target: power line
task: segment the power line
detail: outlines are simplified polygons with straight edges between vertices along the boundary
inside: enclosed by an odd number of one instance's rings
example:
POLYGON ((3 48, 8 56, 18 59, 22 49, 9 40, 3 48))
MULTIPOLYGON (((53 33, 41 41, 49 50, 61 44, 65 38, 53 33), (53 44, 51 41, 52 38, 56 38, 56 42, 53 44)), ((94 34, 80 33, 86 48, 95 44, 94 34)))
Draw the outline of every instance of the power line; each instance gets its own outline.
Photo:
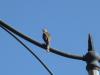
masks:
POLYGON ((48 72, 50 75, 54 75, 53 74, 49 69, 38 56, 26 45, 17 37, 11 32, 7 29, 1 26, 1 28, 2 28, 14 38, 23 46, 36 58, 40 63, 48 72))
MULTIPOLYGON (((86 68, 89 74, 90 75, 99 75, 100 65, 99 66, 100 61, 100 57, 96 51, 94 50, 93 45, 93 43, 90 35, 89 33, 88 42, 88 52, 84 55, 79 55, 73 54, 65 53, 53 48, 50 48, 50 52, 54 53, 61 56, 70 58, 74 59, 81 60, 85 61, 87 64, 86 68)), ((7 24, 0 20, 0 26, 4 27, 5 28, 14 34, 24 39, 37 46, 41 48, 46 49, 46 47, 41 43, 33 39, 32 39, 29 37, 25 35, 13 28, 7 24)), ((12 35, 17 41, 16 36, 15 37, 12 35)), ((49 72, 48 69, 47 67, 47 71, 49 72)), ((51 72, 50 73, 52 75, 53 75, 51 72)), ((20 41, 18 38, 19 42, 20 42, 20 41)), ((8 33, 10 34, 9 31, 8 33)), ((23 46, 23 41, 22 44, 23 46)), ((27 49, 27 46, 26 47, 27 49)))
MULTIPOLYGON (((17 35, 25 40, 26 40, 31 43, 39 47, 44 49, 45 51, 46 47, 43 45, 44 44, 37 41, 22 33, 12 27, 1 20, 0 21, 0 26, 1 26, 7 29, 13 33, 17 35)), ((63 52, 60 50, 54 48, 50 48, 50 52, 51 52, 58 55, 69 58, 81 60, 84 60, 84 56, 83 55, 79 55, 68 53, 63 52)))

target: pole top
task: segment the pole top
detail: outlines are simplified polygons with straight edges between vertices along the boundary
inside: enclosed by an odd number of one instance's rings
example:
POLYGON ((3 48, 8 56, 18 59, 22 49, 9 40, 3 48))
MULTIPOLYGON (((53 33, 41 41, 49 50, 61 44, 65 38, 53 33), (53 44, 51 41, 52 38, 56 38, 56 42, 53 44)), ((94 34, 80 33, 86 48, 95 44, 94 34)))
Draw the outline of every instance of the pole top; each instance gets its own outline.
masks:
POLYGON ((94 46, 92 36, 89 32, 88 37, 88 51, 93 51, 94 50, 94 46))

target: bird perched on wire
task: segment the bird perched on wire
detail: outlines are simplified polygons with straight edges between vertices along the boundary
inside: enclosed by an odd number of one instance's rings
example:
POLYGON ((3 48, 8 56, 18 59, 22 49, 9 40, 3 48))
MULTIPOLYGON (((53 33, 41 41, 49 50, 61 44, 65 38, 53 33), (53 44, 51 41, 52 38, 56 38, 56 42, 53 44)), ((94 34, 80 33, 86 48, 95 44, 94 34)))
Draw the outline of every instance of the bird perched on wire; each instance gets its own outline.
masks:
POLYGON ((50 52, 50 45, 51 37, 47 29, 43 29, 43 40, 44 40, 47 51, 50 52))

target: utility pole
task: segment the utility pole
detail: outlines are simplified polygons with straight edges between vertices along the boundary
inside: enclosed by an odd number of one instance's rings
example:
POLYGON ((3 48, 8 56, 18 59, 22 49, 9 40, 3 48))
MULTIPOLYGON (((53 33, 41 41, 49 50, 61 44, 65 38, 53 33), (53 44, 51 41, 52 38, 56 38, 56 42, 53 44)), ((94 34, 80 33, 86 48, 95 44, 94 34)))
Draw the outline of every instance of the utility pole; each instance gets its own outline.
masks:
POLYGON ((100 61, 100 57, 96 51, 95 51, 92 38, 90 34, 89 33, 88 42, 88 51, 84 57, 84 61, 87 63, 86 70, 87 70, 89 75, 99 75, 99 71, 100 67, 99 63, 100 61))
MULTIPOLYGON (((77 60, 81 60, 87 63, 86 69, 89 75, 99 75, 100 65, 99 66, 100 58, 100 57, 94 48, 93 42, 91 34, 89 34, 88 39, 88 51, 87 49, 88 52, 84 55, 79 55, 67 53, 62 52, 59 50, 52 48, 50 48, 50 52, 54 53, 55 54, 65 57, 75 59, 77 60)), ((44 45, 41 43, 35 40, 30 38, 31 37, 24 35, 26 34, 23 34, 15 29, 13 28, 9 25, 0 20, 0 27, 3 28, 1 27, 5 28, 16 35, 24 39, 25 40, 26 40, 31 43, 39 47, 44 49, 45 50, 46 49, 45 45, 44 45)))

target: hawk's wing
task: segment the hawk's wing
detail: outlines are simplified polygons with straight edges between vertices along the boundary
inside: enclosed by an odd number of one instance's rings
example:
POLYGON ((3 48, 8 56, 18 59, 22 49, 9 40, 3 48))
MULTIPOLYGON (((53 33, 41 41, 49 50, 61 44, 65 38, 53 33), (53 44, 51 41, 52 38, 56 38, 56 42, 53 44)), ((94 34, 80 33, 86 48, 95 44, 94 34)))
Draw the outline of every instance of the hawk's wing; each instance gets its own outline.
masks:
POLYGON ((50 34, 48 32, 44 32, 43 35, 43 39, 47 45, 48 43, 49 45, 49 43, 51 39, 50 34))

